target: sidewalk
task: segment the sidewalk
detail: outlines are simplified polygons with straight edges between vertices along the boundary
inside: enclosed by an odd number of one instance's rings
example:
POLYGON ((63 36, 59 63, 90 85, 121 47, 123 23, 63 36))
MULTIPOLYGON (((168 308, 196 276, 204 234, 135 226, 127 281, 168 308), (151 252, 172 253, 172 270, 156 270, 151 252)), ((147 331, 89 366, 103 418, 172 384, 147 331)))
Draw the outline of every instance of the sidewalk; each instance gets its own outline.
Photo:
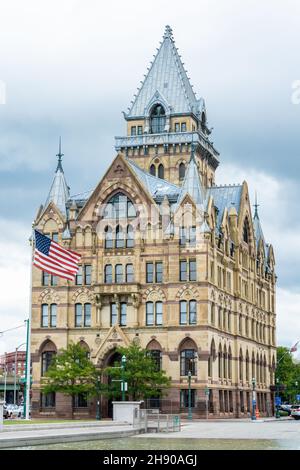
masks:
POLYGON ((43 424, 8 426, 4 427, 4 431, 0 432, 0 449, 4 449, 35 445, 61 443, 66 442, 76 442, 88 440, 110 439, 134 436, 143 431, 124 423, 103 422, 99 423, 81 423, 80 421, 75 423, 52 424, 47 425, 43 424), (6 429, 12 427, 15 429, 6 429))

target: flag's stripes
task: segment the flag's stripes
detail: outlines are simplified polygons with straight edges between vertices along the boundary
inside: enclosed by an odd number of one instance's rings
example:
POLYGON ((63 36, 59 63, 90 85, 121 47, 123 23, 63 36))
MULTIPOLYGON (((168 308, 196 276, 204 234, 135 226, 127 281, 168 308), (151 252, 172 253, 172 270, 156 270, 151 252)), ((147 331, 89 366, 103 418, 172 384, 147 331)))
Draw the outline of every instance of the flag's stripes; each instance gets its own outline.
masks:
POLYGON ((70 269, 72 269, 74 268, 77 272, 78 268, 78 264, 74 262, 69 260, 67 257, 63 256, 57 254, 55 250, 53 250, 50 246, 49 255, 58 262, 64 261, 62 263, 70 267, 70 269))
POLYGON ((74 280, 79 268, 78 263, 81 257, 78 253, 66 249, 60 246, 60 245, 41 233, 35 230, 35 247, 33 264, 37 267, 47 272, 69 280, 74 280))
POLYGON ((50 274, 56 275, 63 278, 70 280, 74 280, 74 276, 70 274, 63 273, 55 270, 51 268, 52 269, 47 268, 42 264, 36 260, 34 260, 33 265, 46 272, 50 274))
POLYGON ((77 253, 70 250, 67 250, 63 248, 57 243, 53 241, 51 243, 51 248, 56 248, 56 250, 62 253, 67 255, 69 258, 73 258, 75 262, 76 262, 80 261, 81 255, 77 253))
POLYGON ((70 272, 76 274, 78 270, 78 267, 73 268, 68 268, 62 267, 60 263, 59 263, 55 260, 46 256, 42 253, 37 250, 35 252, 35 258, 37 258, 40 262, 44 263, 43 262, 49 267, 52 267, 56 269, 59 269, 67 273, 68 272, 70 272))

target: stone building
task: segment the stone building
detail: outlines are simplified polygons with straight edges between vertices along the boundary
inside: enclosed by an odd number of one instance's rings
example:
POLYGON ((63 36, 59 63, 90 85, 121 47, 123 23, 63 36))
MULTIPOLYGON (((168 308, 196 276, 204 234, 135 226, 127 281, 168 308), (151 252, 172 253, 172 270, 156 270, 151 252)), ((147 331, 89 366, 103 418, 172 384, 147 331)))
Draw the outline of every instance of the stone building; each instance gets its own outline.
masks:
MULTIPOLYGON (((160 46, 124 118, 127 126, 126 136, 116 138, 116 155, 100 182, 87 198, 71 198, 62 165, 62 154, 60 149, 55 175, 46 201, 36 216, 35 227, 63 245, 82 254, 82 264, 75 282, 59 279, 33 267, 32 339, 31 344, 33 375, 32 409, 35 416, 69 416, 73 409, 76 416, 94 416, 95 404, 78 395, 73 401, 62 395, 42 395, 40 388, 40 380, 55 353, 71 341, 79 342, 86 347, 92 361, 100 367, 112 364, 117 358, 116 348, 134 341, 151 350, 158 363, 172 377, 172 386, 166 397, 149 405, 186 414, 188 403, 188 373, 191 375, 191 399, 194 416, 244 417, 252 411, 252 378, 256 380, 257 402, 261 414, 270 414, 272 406, 270 385, 274 383, 276 352, 275 276, 273 247, 265 241, 256 204, 253 216, 247 184, 218 186, 215 181, 215 172, 219 164, 219 154, 211 141, 204 99, 196 97, 175 45, 171 29, 167 26, 160 46)), ((102 398, 102 416, 109 416, 111 412, 110 402, 102 398)))

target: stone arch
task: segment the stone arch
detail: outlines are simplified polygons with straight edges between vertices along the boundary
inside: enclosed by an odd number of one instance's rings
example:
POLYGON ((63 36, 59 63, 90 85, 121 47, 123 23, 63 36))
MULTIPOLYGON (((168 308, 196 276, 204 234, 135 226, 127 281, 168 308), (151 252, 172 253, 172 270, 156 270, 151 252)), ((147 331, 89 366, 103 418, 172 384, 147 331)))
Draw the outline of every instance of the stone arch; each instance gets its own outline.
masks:
POLYGON ((146 290, 143 295, 143 299, 145 302, 148 301, 166 301, 167 299, 165 293, 162 288, 157 287, 153 287, 146 290))
POLYGON ((198 351, 198 347, 196 343, 193 339, 188 336, 184 338, 180 341, 180 342, 178 346, 178 350, 179 352, 183 350, 184 349, 195 349, 195 351, 198 351))
POLYGON ((162 351, 163 349, 160 343, 155 339, 151 339, 148 343, 146 347, 147 350, 158 350, 162 351))
POLYGON ((199 300, 199 292, 197 288, 186 285, 179 289, 179 290, 176 295, 176 301, 183 300, 190 300, 194 298, 198 300, 199 300))
POLYGON ((55 344, 50 338, 46 338, 41 344, 39 348, 39 354, 42 354, 43 352, 54 351, 57 353, 57 348, 55 344))
POLYGON ((83 340, 85 339, 80 339, 78 343, 78 345, 79 345, 89 353, 91 352, 91 350, 87 343, 83 340))
POLYGON ((90 290, 86 288, 80 288, 76 290, 72 297, 72 302, 77 303, 85 303, 83 302, 93 303, 94 301, 94 293, 90 290))
POLYGON ((46 303, 49 304, 54 303, 58 304, 60 302, 60 298, 57 292, 53 289, 44 289, 41 293, 39 297, 39 303, 44 304, 42 303, 46 303))
POLYGON ((114 183, 103 189, 95 205, 93 213, 93 218, 99 219, 99 215, 102 219, 104 208, 109 199, 113 197, 116 193, 122 193, 130 199, 135 206, 136 212, 138 217, 138 211, 136 206, 141 206, 142 201, 139 194, 130 186, 121 181, 117 184, 114 183))

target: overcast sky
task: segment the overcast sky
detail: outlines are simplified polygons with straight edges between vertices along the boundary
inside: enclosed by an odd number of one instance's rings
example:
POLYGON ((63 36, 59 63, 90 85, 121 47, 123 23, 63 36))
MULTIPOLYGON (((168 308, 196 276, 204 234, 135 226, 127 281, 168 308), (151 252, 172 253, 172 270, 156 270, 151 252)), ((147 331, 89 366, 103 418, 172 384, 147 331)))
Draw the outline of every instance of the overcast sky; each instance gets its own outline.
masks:
MULTIPOLYGON (((260 205, 259 211, 266 240, 274 245, 278 278, 277 294, 278 343, 290 346, 300 338, 300 294, 299 275, 300 257, 299 180, 300 166, 299 149, 300 105, 295 97, 300 78, 299 44, 300 40, 300 3, 296 0, 275 1, 191 0, 185 3, 180 0, 143 2, 135 0, 107 2, 92 0, 79 1, 0 0, 0 80, 6 84, 6 103, 0 106, 0 331, 21 324, 28 313, 29 267, 28 238, 32 221, 40 204, 44 203, 55 171, 58 137, 62 134, 64 155, 63 166, 72 195, 94 188, 115 155, 114 136, 125 134, 125 123, 121 112, 127 109, 161 40, 166 23, 172 27, 175 41, 198 97, 203 96, 206 102, 209 125, 213 127, 212 141, 220 153, 220 166, 217 171, 217 183, 236 183, 248 180, 252 203, 256 189, 260 205)), ((25 340, 25 328, 0 336, 0 352, 11 350, 25 340)))

